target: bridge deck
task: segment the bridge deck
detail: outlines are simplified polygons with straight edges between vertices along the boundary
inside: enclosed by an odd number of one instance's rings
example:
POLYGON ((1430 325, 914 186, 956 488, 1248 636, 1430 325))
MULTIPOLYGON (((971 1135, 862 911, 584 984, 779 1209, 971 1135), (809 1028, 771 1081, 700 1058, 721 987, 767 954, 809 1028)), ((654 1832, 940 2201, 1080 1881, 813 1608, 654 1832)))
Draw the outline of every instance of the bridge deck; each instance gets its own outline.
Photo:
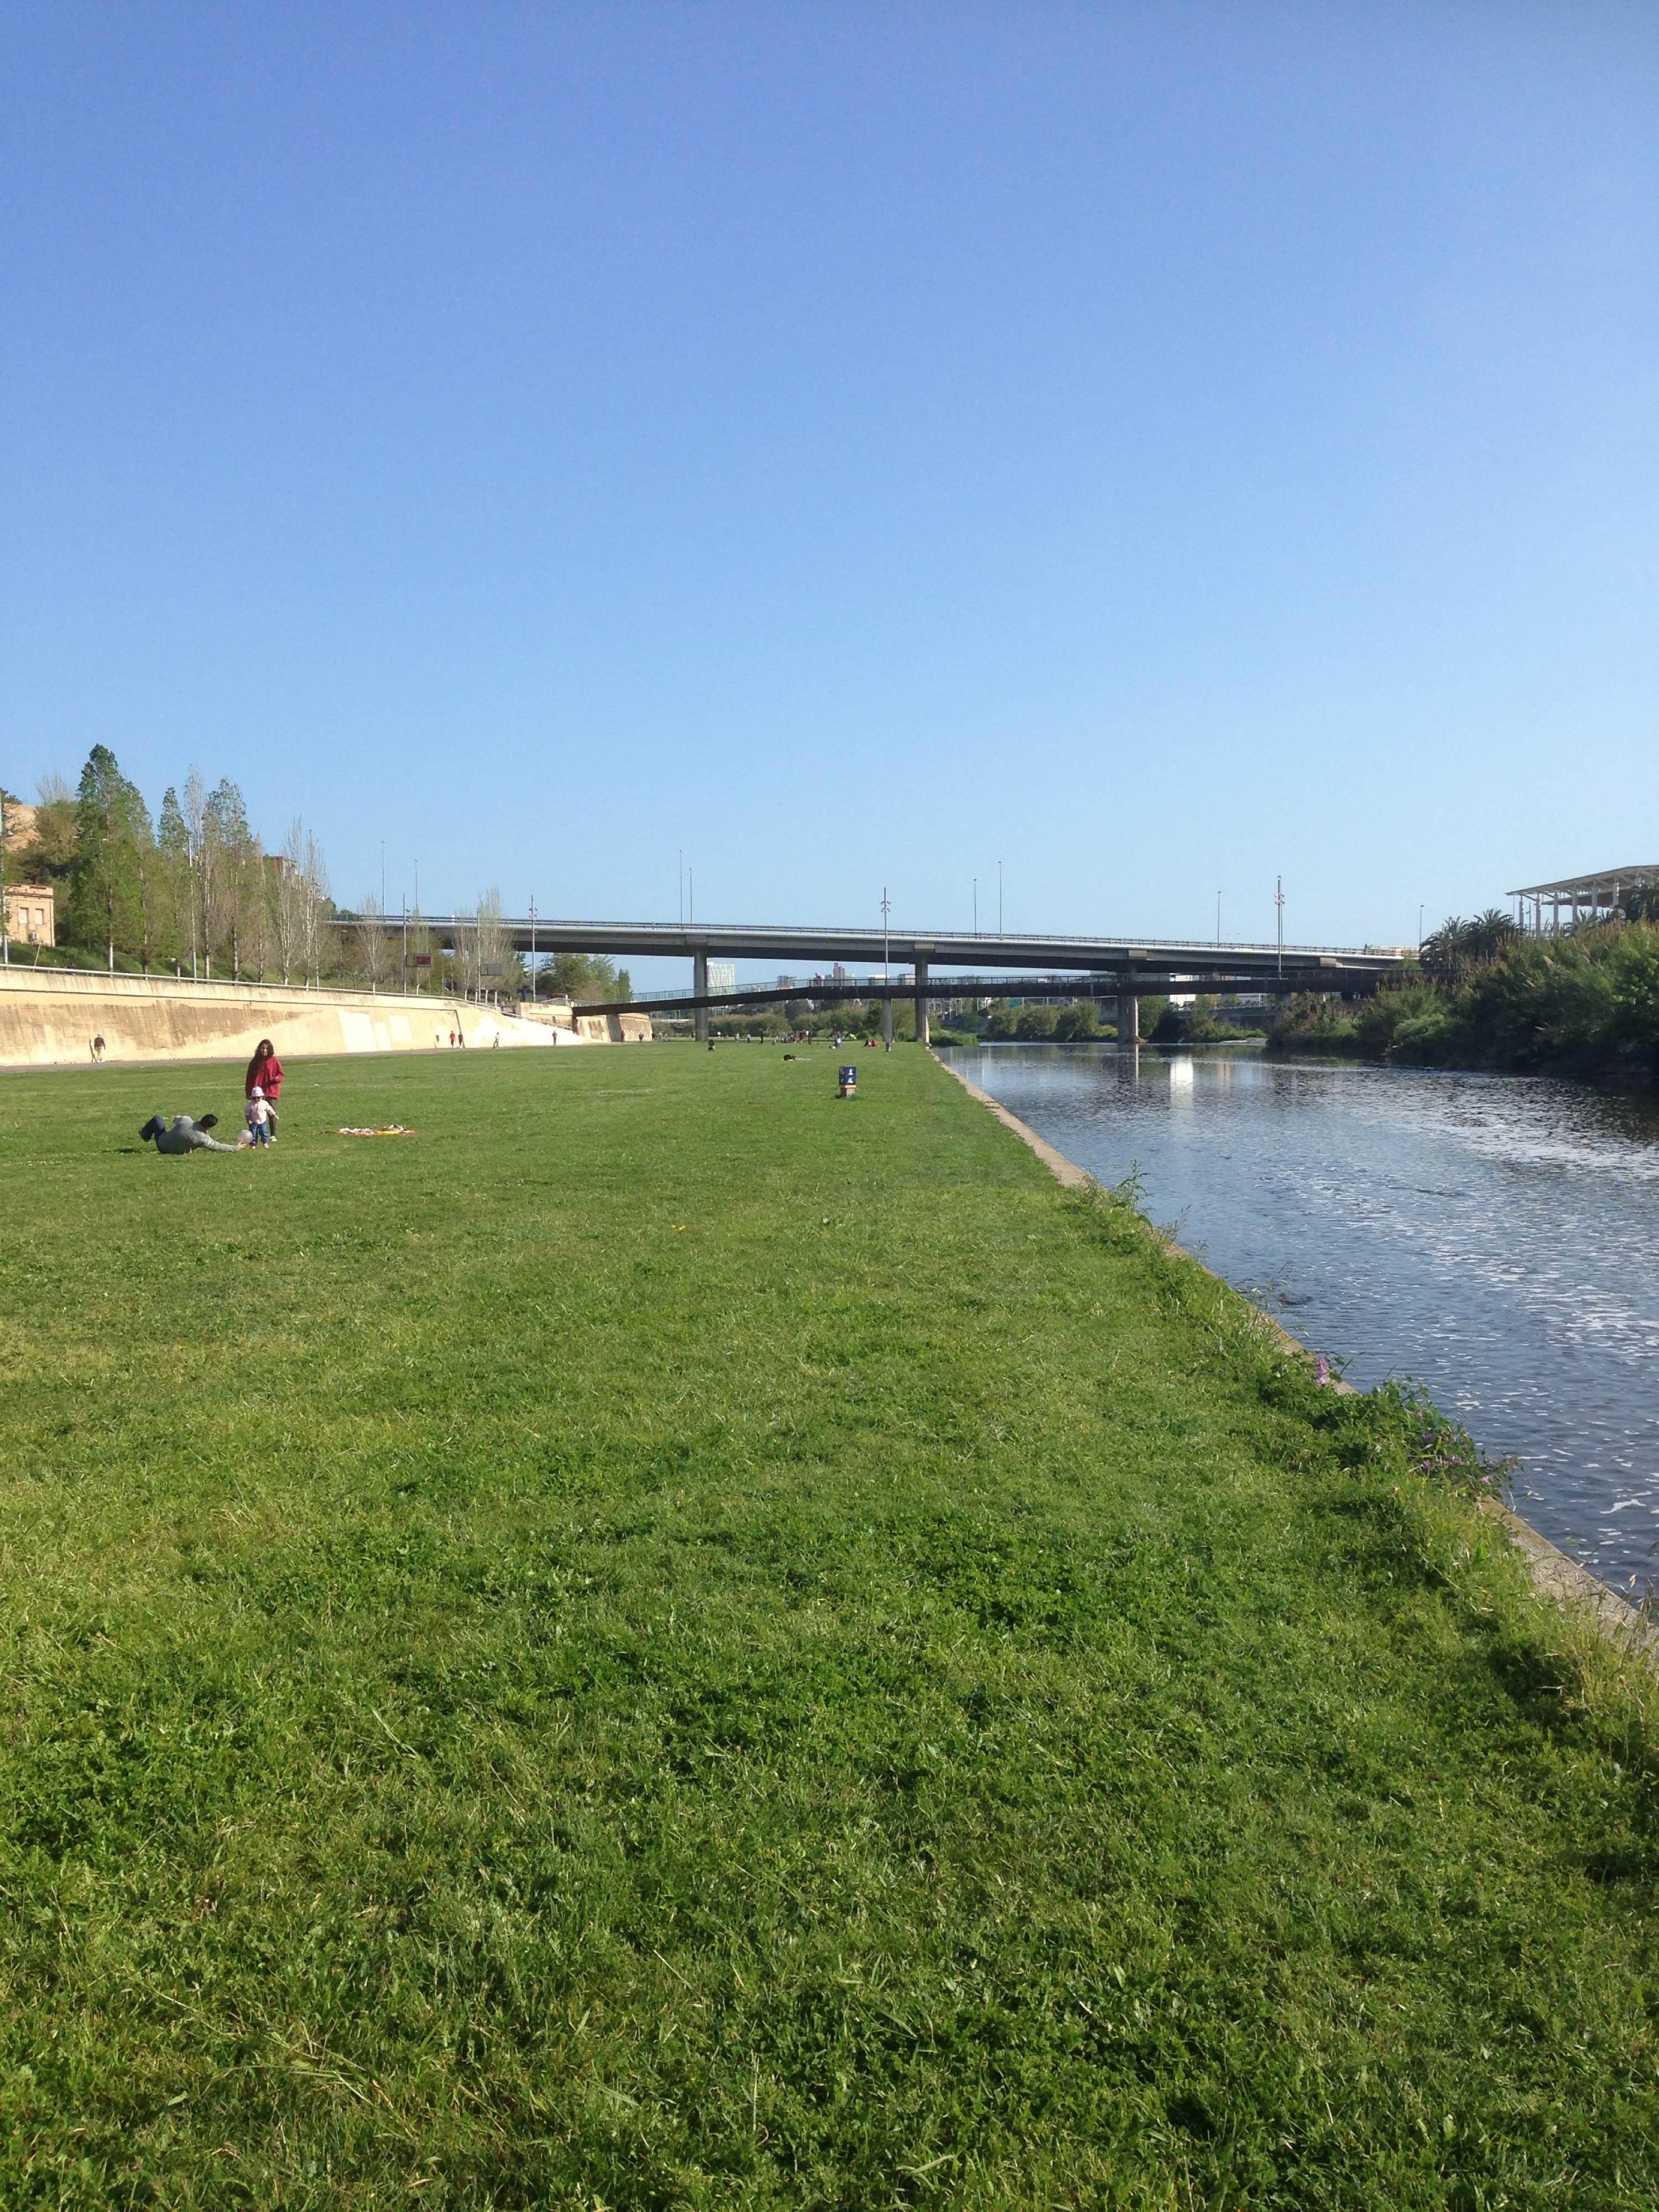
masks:
MULTIPOLYGON (((629 1012, 664 1015, 679 1012, 759 1010, 791 1000, 812 1002, 907 1000, 918 995, 915 979, 884 981, 871 978, 805 979, 788 988, 754 986, 710 994, 653 992, 626 1001, 596 1002, 573 1006, 573 1013, 599 1015, 629 1012)), ((1194 977, 1176 974, 1139 970, 1125 985, 1115 975, 935 977, 925 988, 928 1000, 1016 996, 1027 1000, 1091 1000, 1109 1001, 1127 996, 1138 999, 1191 991, 1194 977)), ((1231 975, 1202 978, 1207 991, 1285 996, 1310 987, 1307 972, 1288 969, 1282 978, 1231 975)), ((1322 976, 1319 988, 1356 996, 1373 992, 1380 979, 1373 975, 1333 978, 1322 976)))
MULTIPOLYGON (((556 921, 503 917, 498 926, 518 951, 601 953, 627 957, 673 957, 777 962, 788 969, 807 960, 941 968, 1065 969, 1114 973, 1141 968, 1174 969, 1188 976, 1327 971, 1380 976, 1401 972, 1407 955, 1400 948, 1222 944, 1153 939, 894 930, 784 926, 678 925, 556 921)), ((477 926, 472 916, 422 916, 421 926, 450 946, 465 940, 477 926)))

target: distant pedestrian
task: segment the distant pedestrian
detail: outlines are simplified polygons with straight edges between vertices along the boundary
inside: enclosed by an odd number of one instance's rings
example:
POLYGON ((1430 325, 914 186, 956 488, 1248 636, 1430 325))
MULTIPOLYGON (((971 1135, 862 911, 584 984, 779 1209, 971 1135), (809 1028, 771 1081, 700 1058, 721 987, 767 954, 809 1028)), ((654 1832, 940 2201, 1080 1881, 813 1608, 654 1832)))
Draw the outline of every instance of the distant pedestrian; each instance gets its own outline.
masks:
POLYGON ((284 1072, 270 1038, 260 1040, 249 1063, 245 1078, 245 1096, 251 1101, 257 1089, 268 1109, 266 1142, 276 1142, 279 1120, 278 1103, 284 1072))
POLYGON ((441 1048, 442 1042, 442 1035, 441 1031, 434 1030, 434 1049, 441 1048))
POLYGON ((97 1035, 91 1040, 89 1048, 92 1062, 94 1066, 100 1066, 104 1065, 106 1047, 106 1042, 102 1035, 97 1035))
POLYGON ((456 1044, 456 1035, 453 1025, 448 1033, 449 1048, 453 1049, 456 1044))

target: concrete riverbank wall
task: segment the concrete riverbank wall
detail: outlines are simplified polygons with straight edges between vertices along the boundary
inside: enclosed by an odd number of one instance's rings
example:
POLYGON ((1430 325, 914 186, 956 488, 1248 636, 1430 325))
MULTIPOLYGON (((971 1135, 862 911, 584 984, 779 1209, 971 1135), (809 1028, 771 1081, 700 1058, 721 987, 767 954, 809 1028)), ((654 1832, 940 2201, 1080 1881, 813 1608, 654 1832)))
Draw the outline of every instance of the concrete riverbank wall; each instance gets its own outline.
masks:
POLYGON ((94 1038, 102 1036, 106 1061, 206 1060, 248 1057, 260 1037, 270 1037, 282 1058, 447 1048, 452 1030, 463 1036, 468 1048, 550 1048, 611 1041, 610 1036, 586 1036, 549 1022, 514 1018, 497 1009, 434 995, 385 994, 100 974, 14 965, 0 969, 0 1069, 90 1065, 94 1038))

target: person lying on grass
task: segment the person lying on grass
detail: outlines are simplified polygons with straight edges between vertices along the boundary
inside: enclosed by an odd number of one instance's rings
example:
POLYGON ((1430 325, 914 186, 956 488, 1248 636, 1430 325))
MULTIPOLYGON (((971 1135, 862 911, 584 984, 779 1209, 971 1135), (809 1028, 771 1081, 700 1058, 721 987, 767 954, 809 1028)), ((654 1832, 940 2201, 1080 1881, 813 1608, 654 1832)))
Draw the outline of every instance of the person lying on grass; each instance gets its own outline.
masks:
POLYGON ((198 1150, 231 1153, 245 1147, 241 1145, 225 1145, 207 1133, 218 1123, 216 1115, 208 1114, 197 1120, 186 1115, 175 1115, 169 1128, 163 1115, 153 1115, 138 1132, 143 1141, 154 1141, 157 1152, 174 1156, 198 1150))

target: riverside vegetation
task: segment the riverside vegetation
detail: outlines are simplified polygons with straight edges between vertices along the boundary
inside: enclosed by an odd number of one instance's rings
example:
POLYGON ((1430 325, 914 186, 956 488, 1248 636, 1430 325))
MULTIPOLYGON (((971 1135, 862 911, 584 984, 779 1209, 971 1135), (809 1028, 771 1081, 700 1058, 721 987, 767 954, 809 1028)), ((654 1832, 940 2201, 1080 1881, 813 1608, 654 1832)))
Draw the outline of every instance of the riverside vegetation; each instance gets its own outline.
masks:
POLYGON ((1468 1499, 1492 1475, 1444 1424, 1399 1395, 1339 1396, 1250 1310, 1109 1194, 1071 1194, 914 1046, 867 1064, 856 1102, 832 1097, 833 1054, 654 1051, 326 1062, 291 1070, 274 1153, 156 1161, 132 1133, 152 1109, 234 1100, 235 1074, 106 1072, 11 1076, 0 1089, 0 1144, 14 1162, 0 1260, 5 1692, 0 1730, 0 2200, 9 2207, 942 2207, 1649 2208, 1654 2203, 1656 1756, 1646 1677, 1534 1597, 1512 1550, 1468 1499), (374 1145, 331 1133, 398 1119, 419 1135, 374 1145))
POLYGON ((1408 1065, 1486 1067, 1519 1072, 1561 1073, 1648 1085, 1659 1081, 1659 922, 1642 914, 1635 919, 1601 924, 1543 939, 1501 932, 1485 954, 1435 959, 1432 939, 1425 973, 1396 988, 1382 989, 1356 1009, 1309 994, 1291 1001, 1270 1035, 1270 1048, 1333 1053, 1408 1065))

